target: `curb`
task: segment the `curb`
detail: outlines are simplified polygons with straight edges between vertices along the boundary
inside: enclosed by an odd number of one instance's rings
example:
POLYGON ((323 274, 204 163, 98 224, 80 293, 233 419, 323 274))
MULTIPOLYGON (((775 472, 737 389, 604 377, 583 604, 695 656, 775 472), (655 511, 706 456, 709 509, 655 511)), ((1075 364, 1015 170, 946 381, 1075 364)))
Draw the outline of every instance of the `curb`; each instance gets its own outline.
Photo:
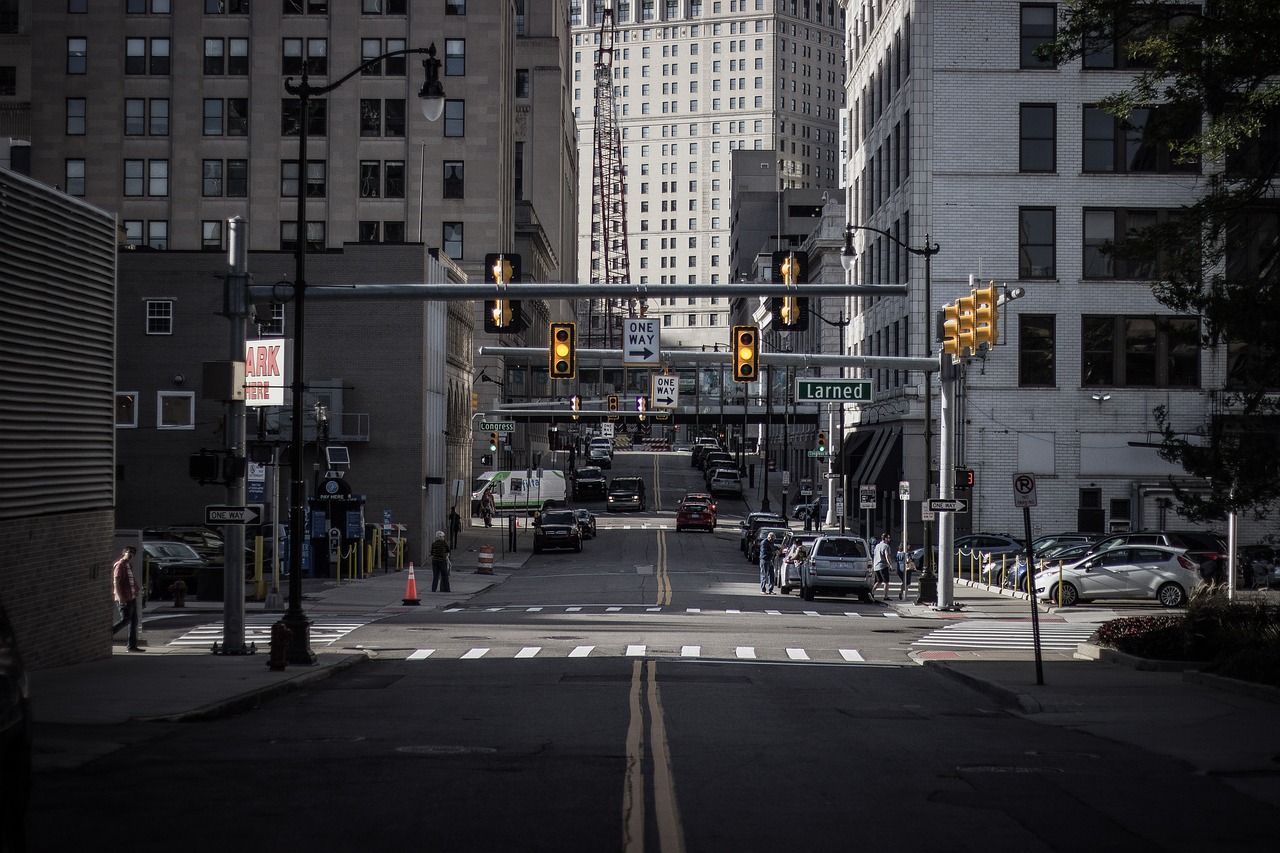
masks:
POLYGON ((1280 688, 1268 685, 1250 682, 1196 670, 1183 672, 1183 680, 1187 682, 1197 684, 1235 694, 1280 704, 1280 688))
POLYGON ((1028 694, 1019 692, 994 682, 989 681, 952 667, 947 661, 926 660, 921 662, 924 667, 940 673, 996 700, 1006 706, 1026 714, 1037 714, 1044 710, 1040 702, 1028 694))
POLYGON ((308 670, 279 683, 251 690, 228 699, 216 701, 200 708, 169 715, 134 717, 137 722, 203 722, 221 719, 247 711, 265 702, 307 687, 370 659, 369 653, 348 654, 335 663, 308 670))

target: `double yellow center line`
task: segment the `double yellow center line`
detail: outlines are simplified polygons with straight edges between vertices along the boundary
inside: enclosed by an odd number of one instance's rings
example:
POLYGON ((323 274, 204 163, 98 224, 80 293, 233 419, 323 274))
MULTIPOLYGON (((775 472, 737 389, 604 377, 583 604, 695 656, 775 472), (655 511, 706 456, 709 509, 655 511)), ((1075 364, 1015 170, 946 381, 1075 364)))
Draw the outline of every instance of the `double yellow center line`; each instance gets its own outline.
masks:
MULTIPOLYGON (((657 557, 655 565, 655 576, 657 580, 657 597, 655 604, 661 606, 671 605, 672 599, 672 591, 668 566, 668 553, 665 530, 657 530, 657 557)), ((654 510, 661 511, 661 492, 658 485, 660 476, 659 455, 654 453, 652 475, 654 502, 654 510)))
POLYGON ((630 716, 627 737, 627 756, 623 800, 623 853, 644 853, 647 822, 646 745, 652 772, 653 814, 658 840, 657 849, 663 853, 684 853, 684 835, 676 795, 663 713, 656 680, 655 661, 636 661, 633 665, 629 702, 630 716), (646 710, 648 718, 647 737, 645 722, 646 710))

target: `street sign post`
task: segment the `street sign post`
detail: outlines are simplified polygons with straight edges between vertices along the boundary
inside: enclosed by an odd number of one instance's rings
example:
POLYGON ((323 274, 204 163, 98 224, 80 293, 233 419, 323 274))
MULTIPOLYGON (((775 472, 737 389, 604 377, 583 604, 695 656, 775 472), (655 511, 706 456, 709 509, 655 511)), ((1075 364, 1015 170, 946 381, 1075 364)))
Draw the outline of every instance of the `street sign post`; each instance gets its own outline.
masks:
POLYGON ((1014 502, 1016 507, 1037 507, 1036 482, 1034 474, 1026 473, 1019 473, 1014 475, 1013 480, 1014 502))
POLYGON ((679 377, 674 375, 664 375, 656 374, 652 376, 650 400, 654 409, 672 409, 678 407, 679 395, 679 377))
POLYGON ((623 364, 630 366, 641 366, 656 365, 660 363, 660 351, 658 318, 626 318, 624 322, 624 333, 623 364))
POLYGON ((480 421, 480 431, 515 432, 515 422, 506 421, 480 421))
POLYGON ((872 402, 872 381, 867 379, 809 378, 796 378, 796 403, 848 402, 872 402))
POLYGON ((859 486, 859 508, 863 510, 875 509, 877 504, 876 495, 876 486, 873 484, 864 484, 859 486))
POLYGON ((246 525, 255 524, 263 518, 264 508, 261 504, 242 506, 228 506, 210 505, 205 507, 205 525, 246 525))
POLYGON ((928 509, 934 512, 947 512, 968 513, 968 499, 948 499, 932 498, 927 501, 928 509))

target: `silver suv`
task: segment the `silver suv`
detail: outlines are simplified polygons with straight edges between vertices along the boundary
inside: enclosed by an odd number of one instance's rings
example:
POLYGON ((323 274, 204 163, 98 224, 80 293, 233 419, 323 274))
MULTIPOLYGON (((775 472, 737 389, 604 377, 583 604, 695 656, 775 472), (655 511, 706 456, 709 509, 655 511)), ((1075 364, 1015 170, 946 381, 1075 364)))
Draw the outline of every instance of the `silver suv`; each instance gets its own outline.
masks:
POLYGON ((818 591, 840 594, 855 592, 861 601, 870 601, 874 579, 868 546, 864 538, 848 535, 821 535, 813 542, 802 568, 800 581, 801 598, 812 601, 818 591))

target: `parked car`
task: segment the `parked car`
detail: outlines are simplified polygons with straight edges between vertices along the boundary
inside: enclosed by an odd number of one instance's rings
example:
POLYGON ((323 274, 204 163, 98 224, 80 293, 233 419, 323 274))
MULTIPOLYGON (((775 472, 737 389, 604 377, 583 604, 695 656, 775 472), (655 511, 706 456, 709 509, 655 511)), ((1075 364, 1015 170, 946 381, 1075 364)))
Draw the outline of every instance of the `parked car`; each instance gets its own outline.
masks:
MULTIPOLYGON (((1021 541, 1011 536, 999 534, 972 533, 955 537, 953 545, 966 574, 968 570, 967 559, 981 563, 984 557, 990 554, 1015 554, 1025 552, 1025 547, 1021 541)), ((923 567, 924 548, 922 547, 912 550, 912 557, 917 567, 923 567)), ((933 565, 937 567, 936 544, 930 548, 935 557, 933 565)))
POLYGON ((612 463, 612 454, 609 449, 597 446, 589 447, 587 457, 587 461, 593 466, 605 469, 611 469, 612 463))
MULTIPOLYGON (((142 532, 144 541, 176 541, 188 545, 211 566, 225 566, 225 542, 222 536, 207 527, 196 525, 145 528, 142 532)), ((246 543, 244 547, 244 565, 246 580, 255 577, 256 551, 253 542, 259 528, 246 529, 246 543)), ((264 549, 263 556, 264 564, 270 564, 272 541, 269 537, 263 540, 264 549)))
POLYGON ((820 508, 820 500, 816 500, 809 502, 805 502, 794 504, 791 510, 791 516, 796 519, 802 521, 807 520, 812 517, 816 518, 820 508))
POLYGON ((610 511, 616 511, 627 509, 642 511, 646 510, 645 484, 640 477, 616 477, 611 481, 607 496, 607 506, 610 511))
POLYGON ((1225 583, 1226 555, 1228 551, 1225 540, 1216 533, 1198 531, 1135 531, 1111 535, 1097 541, 1093 549, 1095 553, 1126 545, 1156 545, 1184 549, 1188 558, 1196 562, 1203 578, 1210 582, 1225 583))
POLYGON ((700 467, 704 472, 717 468, 732 468, 736 470, 737 466, 732 455, 726 452, 716 451, 712 451, 703 455, 700 460, 700 467))
POLYGON ((1038 557, 1044 552, 1051 549, 1061 548, 1069 545, 1090 544, 1101 538, 1101 534, 1091 533, 1076 532, 1047 535, 1039 537, 1032 542, 1032 555, 1038 557))
POLYGON ((588 510, 581 508, 573 510, 578 521, 579 528, 583 539, 594 539, 597 534, 597 530, 596 517, 588 510))
POLYGON ((706 503, 686 499, 679 507, 676 517, 676 528, 678 532, 693 528, 697 528, 714 531, 716 523, 716 514, 714 509, 706 503))
POLYGON ((773 512, 753 512, 740 522, 740 551, 745 557, 748 552, 748 546, 750 539, 758 528, 766 524, 783 527, 787 527, 787 521, 781 516, 773 512))
POLYGON ((742 479, 736 470, 722 469, 716 469, 712 475, 708 483, 710 494, 719 495, 727 494, 742 497, 743 493, 742 479))
POLYGON ((789 594, 792 590, 800 588, 802 568, 814 541, 822 534, 800 531, 790 531, 783 539, 775 565, 775 583, 782 594, 789 594))
POLYGON ((601 468, 597 466, 588 466, 574 470, 572 477, 572 486, 573 498, 577 500, 588 498, 605 498, 607 491, 607 480, 601 468))
POLYGON ((1097 599, 1138 599, 1159 601, 1164 607, 1178 607, 1185 603, 1190 592, 1203 583, 1198 563, 1181 548, 1155 545, 1122 545, 1091 554, 1072 564, 1043 570, 1035 576, 1036 596, 1048 602, 1058 602, 1061 583, 1061 603, 1066 606, 1097 599))
POLYGON ((209 565, 195 550, 185 543, 165 540, 149 541, 144 540, 143 545, 145 560, 143 568, 149 597, 157 599, 168 598, 172 595, 170 588, 173 583, 181 580, 186 586, 187 595, 195 595, 198 591, 198 578, 200 571, 209 565))
POLYGON ((843 594, 853 592, 863 601, 871 601, 871 591, 874 580, 869 551, 866 541, 860 537, 847 535, 821 535, 815 539, 802 567, 800 588, 802 600, 812 600, 820 592, 843 594))
POLYGON ((31 717, 28 680, 12 628, 2 604, 0 604, 0 795, 0 850, 26 850, 26 816, 32 781, 32 750, 31 717))
POLYGON ((533 552, 537 553, 550 548, 570 548, 581 553, 583 539, 577 516, 573 510, 565 509, 552 509, 542 513, 535 525, 534 532, 533 552))
POLYGON ((1280 548, 1270 544, 1257 544, 1241 547, 1238 562, 1238 569, 1243 585, 1255 589, 1280 588, 1280 548))
POLYGON ((748 545, 746 560, 758 564, 760 555, 760 544, 771 533, 775 538, 775 547, 790 530, 784 521, 774 525, 764 525, 757 528, 748 545))
POLYGON ((715 452, 725 452, 723 447, 716 440, 710 440, 698 439, 691 451, 691 467, 700 468, 702 464, 703 457, 708 453, 715 452))

